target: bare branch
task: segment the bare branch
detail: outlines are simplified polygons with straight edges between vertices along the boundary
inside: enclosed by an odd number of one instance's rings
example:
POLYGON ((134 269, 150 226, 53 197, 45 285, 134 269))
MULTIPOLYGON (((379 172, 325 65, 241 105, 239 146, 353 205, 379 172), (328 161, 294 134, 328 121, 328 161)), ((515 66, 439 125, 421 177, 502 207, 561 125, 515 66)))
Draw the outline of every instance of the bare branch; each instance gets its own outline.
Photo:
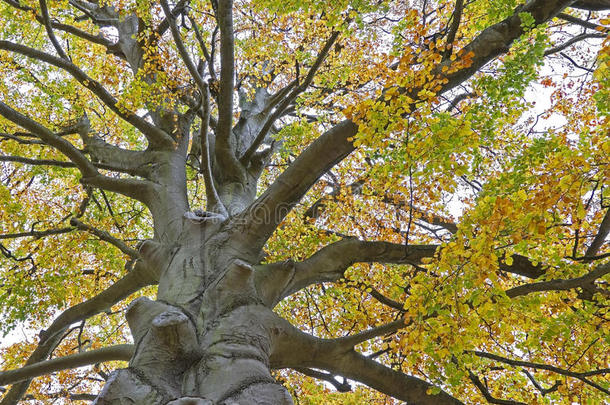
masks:
POLYGON ((98 363, 120 360, 127 361, 130 359, 134 351, 134 346, 129 344, 122 344, 89 351, 86 351, 33 364, 17 369, 0 372, 0 385, 12 384, 37 377, 43 375, 67 369, 75 368, 98 363))

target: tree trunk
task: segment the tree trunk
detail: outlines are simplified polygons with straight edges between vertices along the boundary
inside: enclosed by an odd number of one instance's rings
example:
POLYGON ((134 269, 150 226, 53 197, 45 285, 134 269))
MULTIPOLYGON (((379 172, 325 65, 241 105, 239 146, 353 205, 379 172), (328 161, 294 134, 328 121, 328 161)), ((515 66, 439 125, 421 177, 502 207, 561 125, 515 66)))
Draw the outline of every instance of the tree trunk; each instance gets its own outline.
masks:
POLYGON ((183 231, 178 242, 170 247, 152 242, 145 243, 141 250, 144 259, 161 268, 157 301, 142 297, 132 302, 127 311, 127 319, 137 348, 128 368, 115 371, 94 404, 139 404, 143 405, 170 404, 292 404, 292 400, 286 389, 273 378, 270 371, 270 360, 279 318, 263 304, 254 286, 253 269, 249 264, 235 257, 240 250, 227 231, 213 215, 203 216, 187 213, 183 220, 183 231))

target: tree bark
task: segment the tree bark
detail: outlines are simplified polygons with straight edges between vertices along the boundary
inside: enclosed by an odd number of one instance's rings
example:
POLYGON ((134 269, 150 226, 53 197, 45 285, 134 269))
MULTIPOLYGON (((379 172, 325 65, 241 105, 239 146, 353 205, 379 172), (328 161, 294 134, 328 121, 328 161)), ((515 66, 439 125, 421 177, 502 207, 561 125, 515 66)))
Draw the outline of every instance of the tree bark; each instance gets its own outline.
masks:
POLYGON ((293 404, 286 389, 271 376, 269 357, 274 349, 272 334, 277 317, 270 309, 263 305, 254 284, 253 267, 235 256, 235 248, 229 234, 214 217, 199 217, 191 212, 183 218, 183 230, 177 244, 170 249, 160 244, 149 243, 141 252, 144 259, 162 264, 157 302, 143 297, 132 302, 127 312, 127 318, 135 343, 135 352, 129 363, 129 367, 113 373, 95 404, 118 404, 129 403, 146 405, 167 404, 293 404))

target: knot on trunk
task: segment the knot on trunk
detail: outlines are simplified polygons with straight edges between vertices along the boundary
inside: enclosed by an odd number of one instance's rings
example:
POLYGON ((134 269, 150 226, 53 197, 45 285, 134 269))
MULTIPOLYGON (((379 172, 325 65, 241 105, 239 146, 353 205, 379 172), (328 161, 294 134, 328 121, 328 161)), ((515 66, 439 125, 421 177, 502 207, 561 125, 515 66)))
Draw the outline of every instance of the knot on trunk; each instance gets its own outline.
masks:
POLYGON ((129 305, 126 316, 136 344, 136 350, 129 367, 140 372, 144 378, 154 386, 162 386, 175 397, 180 395, 181 378, 185 370, 195 361, 201 357, 195 326, 189 317, 181 309, 143 297, 137 299, 129 305))

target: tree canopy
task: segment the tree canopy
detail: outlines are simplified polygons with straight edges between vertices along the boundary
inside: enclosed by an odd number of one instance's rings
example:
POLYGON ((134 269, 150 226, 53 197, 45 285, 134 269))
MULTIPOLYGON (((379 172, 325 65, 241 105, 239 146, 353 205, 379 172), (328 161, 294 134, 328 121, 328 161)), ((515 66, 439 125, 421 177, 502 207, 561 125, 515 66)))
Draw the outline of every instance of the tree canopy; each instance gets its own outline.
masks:
MULTIPOLYGON (((271 384, 266 372, 299 404, 489 403, 498 404, 600 404, 610 399, 610 77, 609 0, 346 0, 324 1, 300 0, 103 0, 1 0, 0 5, 0 297, 0 386, 1 404, 89 402, 106 385, 98 404, 113 404, 134 375, 147 387, 170 387, 133 403, 252 403, 253 387, 271 384), (256 355, 244 353, 252 338, 219 346, 213 339, 239 327, 265 330, 256 355), (205 359, 216 356, 235 359, 226 370, 247 370, 245 357, 261 362, 236 385, 225 388, 221 370, 205 359), (158 376, 156 368, 175 374, 170 383, 158 376), (203 402, 175 402, 193 396, 203 402), (169 339, 168 324, 179 338, 169 339), (165 347, 146 355, 148 347, 165 347)), ((277 391, 256 392, 275 404, 277 391)))

